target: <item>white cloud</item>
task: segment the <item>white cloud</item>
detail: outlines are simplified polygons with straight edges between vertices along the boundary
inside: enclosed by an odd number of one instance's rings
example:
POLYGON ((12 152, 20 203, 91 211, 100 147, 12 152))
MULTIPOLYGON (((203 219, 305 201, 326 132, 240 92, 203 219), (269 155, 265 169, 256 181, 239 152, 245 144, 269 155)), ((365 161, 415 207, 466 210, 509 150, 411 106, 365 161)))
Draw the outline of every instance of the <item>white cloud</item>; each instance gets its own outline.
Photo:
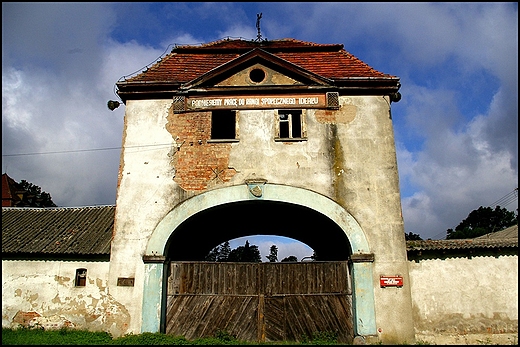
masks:
MULTIPOLYGON (((72 56, 67 52, 54 52, 55 62, 38 67, 26 66, 22 69, 4 66, 2 78, 2 145, 4 154, 80 151, 73 153, 63 153, 10 157, 3 157, 3 170, 17 181, 24 179, 39 186, 53 197, 54 202, 60 206, 78 206, 115 203, 119 157, 123 124, 124 106, 112 112, 107 107, 108 99, 118 99, 114 92, 114 86, 118 79, 154 61, 162 52, 149 47, 141 46, 134 42, 118 43, 111 40, 91 40, 103 34, 93 30, 92 37, 80 39, 81 45, 89 44, 89 49, 76 51, 72 56), (117 148, 113 150, 83 151, 90 149, 102 149, 117 148)), ((84 30, 90 28, 90 23, 84 27, 77 23, 76 29, 79 33, 69 30, 61 35, 89 36, 84 30)), ((66 16, 73 12, 70 7, 64 6, 55 12, 66 16)), ((27 30, 27 36, 39 30, 37 26, 27 30)), ((96 20, 101 20, 104 15, 94 15, 96 20)), ((45 31, 52 25, 44 25, 45 31)), ((44 12, 51 8, 41 7, 44 12)), ((54 41, 59 41, 61 37, 55 37, 54 41)), ((46 51, 45 56, 52 54, 46 51)))
MULTIPOLYGON (((410 182, 417 190, 413 196, 403 197, 403 213, 406 231, 420 234, 424 238, 432 238, 457 225, 473 210, 481 206, 487 206, 517 188, 517 169, 510 164, 516 160, 513 153, 504 146, 498 147, 491 143, 486 131, 493 119, 493 115, 478 115, 469 122, 462 126, 455 127, 450 121, 443 122, 442 111, 436 114, 434 102, 426 106, 416 103, 417 109, 429 109, 432 113, 432 118, 409 111, 409 117, 414 119, 412 127, 426 138, 422 151, 413 154, 401 146, 398 152, 400 176, 402 181, 410 182)), ((506 208, 513 210, 518 207, 518 202, 506 208)), ((446 99, 438 95, 437 100, 441 104, 446 99)), ((427 95, 436 96, 431 91, 427 95)))
MULTIPOLYGON (((256 38, 255 15, 262 11, 262 36, 271 40, 287 37, 321 43, 344 43, 345 49, 378 70, 401 77, 403 99, 392 110, 395 128, 406 231, 432 237, 454 227, 474 209, 496 201, 517 187, 518 175, 518 9, 515 3, 308 3, 235 3, 112 4, 99 3, 2 3, 3 36, 2 45, 2 154, 119 147, 121 142, 124 105, 112 112, 107 109, 107 100, 117 100, 113 85, 123 76, 137 72, 157 59, 170 44, 198 44, 228 36, 233 37, 256 38), (132 32, 136 37, 121 39, 126 32, 132 32), (125 12, 122 6, 137 6, 125 12)), ((3 168, 16 180, 25 179, 43 188, 60 206, 77 206, 114 203, 120 151, 102 151, 33 156, 3 157, 3 168)), ((280 260, 294 251, 299 258, 309 255, 284 243, 279 245, 280 260)), ((514 210, 519 206, 516 202, 507 208, 514 210)), ((268 254, 270 245, 262 244, 268 254)))

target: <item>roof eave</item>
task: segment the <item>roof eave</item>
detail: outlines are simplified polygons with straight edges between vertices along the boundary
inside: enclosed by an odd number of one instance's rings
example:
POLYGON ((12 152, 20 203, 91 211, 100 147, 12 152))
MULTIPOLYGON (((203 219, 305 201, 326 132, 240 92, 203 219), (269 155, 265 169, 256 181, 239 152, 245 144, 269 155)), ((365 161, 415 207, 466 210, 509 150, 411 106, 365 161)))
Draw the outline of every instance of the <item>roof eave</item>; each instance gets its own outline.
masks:
POLYGON ((31 252, 2 252, 2 260, 25 260, 29 261, 40 260, 61 261, 65 260, 70 261, 77 261, 86 262, 90 261, 95 262, 99 261, 110 262, 110 252, 106 253, 59 253, 57 252, 53 253, 31 252))
POLYGON ((176 95, 199 94, 219 94, 244 93, 248 94, 257 93, 267 93, 278 92, 293 93, 315 91, 336 91, 343 95, 389 95, 397 92, 400 88, 399 78, 390 77, 386 78, 362 77, 356 77, 354 78, 333 79, 331 85, 286 85, 274 86, 272 85, 263 87, 255 86, 233 86, 217 87, 197 88, 185 90, 181 90, 182 82, 157 81, 155 82, 121 82, 117 84, 118 88, 117 93, 125 104, 127 100, 160 99, 169 99, 176 95))

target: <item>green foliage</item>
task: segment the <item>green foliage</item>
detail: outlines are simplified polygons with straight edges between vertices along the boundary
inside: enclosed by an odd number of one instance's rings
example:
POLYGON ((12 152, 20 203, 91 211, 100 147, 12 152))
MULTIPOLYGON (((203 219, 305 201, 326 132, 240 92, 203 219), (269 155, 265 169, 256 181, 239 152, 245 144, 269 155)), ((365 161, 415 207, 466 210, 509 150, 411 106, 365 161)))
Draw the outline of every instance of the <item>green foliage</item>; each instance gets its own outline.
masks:
POLYGON ((224 330, 217 330, 214 337, 206 338, 202 338, 195 340, 193 344, 200 345, 240 345, 245 344, 245 342, 237 340, 236 337, 224 330))
POLYGON ((240 246, 232 250, 231 249, 228 241, 212 249, 205 258, 206 261, 229 262, 261 262, 261 255, 257 245, 250 245, 247 239, 244 246, 240 246))
POLYGON ((282 262, 296 262, 299 260, 293 255, 289 255, 291 256, 285 257, 285 258, 280 261, 282 262))
MULTIPOLYGON (((244 246, 240 246, 232 250, 231 249, 228 241, 212 249, 204 258, 205 261, 220 262, 261 262, 261 255, 257 245, 250 245, 247 239, 244 246)), ((278 249, 276 245, 272 245, 270 249, 270 255, 265 257, 271 262, 278 262, 278 249)), ((283 259, 282 262, 297 262, 298 260, 294 254, 283 259)), ((311 258, 317 261, 317 254, 314 252, 311 258)))
POLYGON ((331 345, 338 344, 338 332, 326 331, 319 331, 317 332, 313 332, 312 337, 310 338, 306 336, 303 337, 302 341, 304 344, 321 345, 331 345))
POLYGON ((216 262, 218 258, 219 254, 219 250, 220 246, 218 246, 214 248, 205 256, 204 260, 207 261, 212 262, 216 262))
POLYGON ((405 239, 406 241, 411 240, 422 240, 422 237, 421 239, 420 235, 412 233, 413 232, 409 232, 407 235, 405 232, 405 239))
POLYGON ((22 180, 18 183, 20 188, 28 192, 28 202, 30 207, 56 207, 57 205, 53 202, 50 193, 42 192, 41 187, 35 185, 26 181, 27 180, 22 180))
POLYGON ((216 261, 220 262, 224 261, 228 261, 229 255, 231 252, 229 241, 227 241, 222 244, 212 249, 205 258, 206 261, 216 261))
POLYGON ((2 328, 2 345, 103 345, 112 343, 112 338, 110 334, 106 332, 94 332, 83 330, 76 330, 67 328, 63 328, 56 330, 45 330, 39 327, 31 328, 22 327, 17 329, 10 329, 2 328))
POLYGON ((15 329, 2 328, 2 345, 242 345, 251 343, 244 341, 240 341, 226 331, 218 330, 213 337, 196 339, 191 341, 181 336, 173 336, 160 333, 153 333, 147 332, 140 334, 129 334, 113 339, 109 333, 105 332, 96 332, 66 328, 55 330, 46 330, 39 328, 28 328, 23 327, 15 329))
POLYGON ((188 345, 193 344, 183 337, 174 336, 157 333, 144 332, 136 335, 130 334, 114 339, 111 344, 122 345, 188 345))
POLYGON ((278 260, 278 249, 276 245, 272 245, 270 248, 270 255, 265 257, 270 261, 268 262, 277 262, 278 260))
MULTIPOLYGON (((2 345, 344 345, 337 342, 338 335, 337 332, 326 331, 313 333, 311 337, 303 336, 301 342, 291 341, 255 342, 237 340, 236 337, 224 330, 216 330, 214 337, 202 338, 188 340, 181 336, 174 336, 161 333, 151 333, 147 332, 140 334, 129 334, 114 339, 108 332, 97 332, 65 328, 57 330, 45 330, 41 327, 34 327, 32 328, 22 327, 17 329, 6 328, 2 328, 2 345)), ((415 344, 427 344, 419 342, 415 344)))
POLYGON ((217 259, 217 261, 227 261, 229 257, 231 252, 231 248, 228 240, 221 245, 219 255, 217 259))
POLYGON ((473 238, 493 232, 499 231, 511 226, 518 224, 518 217, 512 212, 498 206, 493 210, 491 207, 483 207, 481 206, 477 209, 472 211, 455 229, 448 229, 446 239, 460 239, 473 238))
POLYGON ((251 246, 247 240, 244 246, 240 246, 236 248, 231 251, 227 260, 231 262, 261 262, 261 255, 257 245, 253 245, 251 246))

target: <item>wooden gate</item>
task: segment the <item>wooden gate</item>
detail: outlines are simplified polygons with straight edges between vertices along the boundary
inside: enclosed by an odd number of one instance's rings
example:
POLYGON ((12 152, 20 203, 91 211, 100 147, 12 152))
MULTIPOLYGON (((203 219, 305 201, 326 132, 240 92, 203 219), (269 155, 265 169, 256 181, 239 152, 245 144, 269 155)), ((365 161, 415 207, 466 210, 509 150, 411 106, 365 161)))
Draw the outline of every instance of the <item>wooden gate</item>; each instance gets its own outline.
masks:
POLYGON ((305 338, 311 338, 314 333, 336 333, 339 343, 353 343, 352 301, 347 262, 309 262, 293 263, 287 262, 269 263, 170 262, 167 292, 166 323, 166 334, 184 337, 190 339, 214 336, 217 330, 225 331, 240 340, 261 342, 270 341, 301 341, 305 338))

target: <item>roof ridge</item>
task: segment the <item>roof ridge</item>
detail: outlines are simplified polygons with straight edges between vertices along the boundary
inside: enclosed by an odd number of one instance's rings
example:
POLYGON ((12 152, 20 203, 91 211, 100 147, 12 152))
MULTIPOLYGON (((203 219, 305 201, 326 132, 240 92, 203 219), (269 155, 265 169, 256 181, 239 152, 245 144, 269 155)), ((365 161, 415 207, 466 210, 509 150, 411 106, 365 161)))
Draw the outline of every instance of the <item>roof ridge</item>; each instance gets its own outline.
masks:
POLYGON ((187 50, 191 50, 204 51, 212 49, 217 49, 234 50, 250 46, 261 47, 267 47, 274 45, 276 49, 283 48, 331 48, 344 49, 344 44, 331 43, 323 44, 310 41, 305 41, 292 38, 284 38, 280 39, 256 41, 257 40, 247 40, 241 37, 237 38, 226 37, 205 43, 193 44, 174 44, 174 46, 170 53, 187 50), (276 44, 282 44, 285 43, 292 43, 298 45, 294 47, 279 46, 276 44), (238 47, 233 45, 239 43, 238 47))

